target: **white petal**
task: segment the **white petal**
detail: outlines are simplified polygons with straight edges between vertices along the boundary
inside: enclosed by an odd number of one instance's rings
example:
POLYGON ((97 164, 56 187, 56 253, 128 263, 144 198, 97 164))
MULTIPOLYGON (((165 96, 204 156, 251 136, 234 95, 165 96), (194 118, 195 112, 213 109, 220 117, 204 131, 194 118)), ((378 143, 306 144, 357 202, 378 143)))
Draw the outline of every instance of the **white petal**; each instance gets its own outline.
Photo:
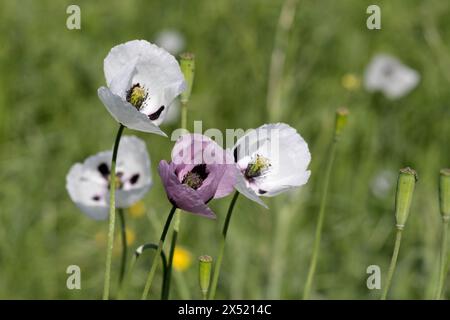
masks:
POLYGON ((159 127, 149 120, 148 116, 140 112, 134 107, 129 103, 125 101, 118 96, 113 94, 109 89, 105 87, 98 88, 98 96, 114 119, 118 122, 122 124, 131 129, 145 132, 158 134, 166 137, 166 135, 159 127))
POLYGON ((119 208, 127 208, 131 206, 135 203, 143 198, 152 186, 150 182, 149 184, 146 184, 139 188, 134 188, 126 190, 117 190, 116 195, 116 207, 119 208))
POLYGON ((102 175, 99 170, 99 165, 105 165, 110 171, 110 166, 112 155, 112 151, 103 151, 89 157, 84 161, 83 166, 83 172, 85 176, 99 184, 106 184, 105 179, 102 175))
POLYGON ((120 97, 124 100, 126 100, 126 96, 128 91, 133 85, 132 81, 137 71, 136 66, 137 59, 136 59, 122 69, 120 74, 112 80, 109 86, 110 91, 114 94, 120 97))
MULTIPOLYGON (((113 80, 122 74, 124 68, 126 68, 131 63, 135 61, 141 61, 150 57, 151 57, 154 51, 157 51, 158 47, 144 40, 134 40, 121 44, 120 44, 112 48, 104 60, 104 70, 106 81, 109 88, 113 80)), ((156 54, 155 56, 157 57, 160 55, 156 54)))
POLYGON ((105 220, 108 216, 108 207, 109 209, 108 201, 109 197, 107 195, 107 185, 98 183, 95 178, 92 180, 88 170, 86 170, 82 164, 76 163, 78 164, 73 165, 66 178, 66 188, 72 200, 80 210, 95 220, 105 220), (94 197, 98 197, 98 200, 94 200, 94 197))
POLYGON ((311 172, 312 171, 302 171, 300 172, 294 172, 291 176, 283 178, 277 179, 276 178, 263 180, 258 184, 258 189, 261 193, 261 190, 267 191, 263 194, 260 194, 260 196, 272 197, 277 195, 283 192, 291 189, 295 187, 299 187, 306 184, 308 182, 311 172))
POLYGON ((121 179, 123 183, 122 189, 117 191, 117 207, 125 208, 130 206, 142 198, 152 185, 150 161, 146 146, 144 141, 134 136, 124 136, 121 140, 119 147, 116 168, 116 172, 122 174, 121 179), (130 182, 133 177, 138 179, 134 183, 130 182))
POLYGON ((180 119, 181 107, 180 101, 178 99, 174 99, 172 103, 167 110, 165 110, 163 115, 162 116, 164 119, 164 124, 170 125, 178 123, 179 119, 180 119))
POLYGON ((267 209, 268 209, 268 207, 258 196, 252 188, 248 187, 244 177, 241 173, 237 177, 237 181, 235 185, 235 189, 241 193, 243 195, 249 199, 259 204, 267 209))

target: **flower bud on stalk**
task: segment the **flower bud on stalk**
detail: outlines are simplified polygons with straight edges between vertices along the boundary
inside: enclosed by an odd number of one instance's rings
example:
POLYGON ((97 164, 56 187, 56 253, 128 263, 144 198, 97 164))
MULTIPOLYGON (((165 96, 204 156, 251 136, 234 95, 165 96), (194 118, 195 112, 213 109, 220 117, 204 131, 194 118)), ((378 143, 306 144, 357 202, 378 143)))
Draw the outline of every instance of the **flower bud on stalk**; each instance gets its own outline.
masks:
POLYGON ((343 108, 339 108, 336 112, 335 127, 335 133, 334 133, 336 141, 340 136, 342 131, 345 127, 346 127, 348 119, 349 112, 347 108, 341 107, 343 108))
POLYGON ((417 180, 417 175, 416 171, 408 167, 400 170, 397 186, 396 200, 395 205, 396 226, 399 230, 403 229, 409 215, 415 184, 417 180))
POLYGON ((194 79, 195 69, 195 58, 194 54, 190 53, 184 53, 180 55, 180 64, 181 70, 184 76, 186 83, 187 86, 185 91, 181 93, 181 102, 182 104, 186 104, 189 100, 191 93, 194 79))
POLYGON ((201 291, 204 300, 205 299, 206 300, 210 284, 210 280, 212 264, 212 259, 209 255, 204 255, 199 257, 199 283, 201 291))
POLYGON ((440 208, 443 219, 448 221, 450 218, 450 169, 446 168, 448 169, 442 169, 440 172, 439 195, 440 201, 440 208))

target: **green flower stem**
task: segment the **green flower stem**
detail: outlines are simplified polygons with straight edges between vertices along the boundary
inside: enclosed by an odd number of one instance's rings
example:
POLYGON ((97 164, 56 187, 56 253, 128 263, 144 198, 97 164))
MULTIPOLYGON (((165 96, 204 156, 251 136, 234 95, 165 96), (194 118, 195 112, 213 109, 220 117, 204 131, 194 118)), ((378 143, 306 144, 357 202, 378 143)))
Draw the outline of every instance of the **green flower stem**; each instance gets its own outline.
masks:
POLYGON ((110 202, 109 223, 107 249, 105 269, 104 285, 103 296, 103 300, 109 300, 110 284, 111 272, 112 254, 114 242, 115 216, 115 181, 116 177, 115 173, 117 154, 120 141, 123 131, 125 127, 121 123, 116 136, 112 158, 110 172, 112 173, 110 179, 110 202))
POLYGON ((181 128, 183 129, 187 129, 187 103, 182 103, 181 106, 181 128))
POLYGON ((157 252, 155 253, 151 268, 149 273, 147 279, 141 299, 144 300, 146 299, 150 290, 153 280, 158 262, 158 256, 161 254, 166 236, 171 222, 174 214, 177 208, 173 206, 166 220, 160 239, 157 250, 157 252))
POLYGON ((401 242, 402 232, 403 228, 397 227, 395 245, 394 244, 394 249, 386 280, 383 292, 381 298, 381 300, 386 300, 387 296, 391 283, 392 278, 395 271, 398 256, 401 242))
POLYGON ((318 221, 316 228, 315 237, 312 256, 310 263, 307 279, 304 290, 303 299, 309 299, 310 294, 317 264, 318 257, 320 249, 321 236, 322 232, 325 215, 325 210, 327 202, 328 191, 329 187, 329 183, 334 162, 336 150, 336 147, 338 140, 334 139, 331 146, 330 153, 326 170, 325 177, 324 187, 320 204, 319 214, 318 221))
POLYGON ((175 213, 175 218, 174 229, 172 235, 172 239, 169 254, 168 268, 165 281, 164 282, 165 284, 162 289, 162 300, 168 300, 169 298, 170 286, 172 270, 173 261, 175 248, 177 240, 179 230, 180 216, 180 212, 175 213), (177 225, 176 229, 175 230, 175 225, 177 225))
MULTIPOLYGON (((152 249, 156 251, 157 251, 158 247, 159 246, 153 243, 147 243, 137 248, 132 258, 129 266, 128 271, 125 275, 123 284, 119 290, 118 297, 119 300, 123 299, 124 297, 125 290, 129 281, 129 279, 134 269, 136 263, 138 259, 143 252, 148 249, 152 249)), ((163 275, 164 275, 163 279, 167 278, 166 277, 167 267, 167 260, 163 250, 162 252, 161 250, 161 260, 163 267, 163 275)), ((163 285, 164 287, 164 282, 163 285)))
POLYGON ((224 224, 222 232, 222 237, 220 245, 218 257, 214 269, 213 278, 212 283, 210 288, 209 299, 211 300, 215 298, 216 291, 222 262, 224 251, 227 234, 229 225, 235 204, 239 195, 239 191, 236 191, 231 201, 227 214, 224 224))
POLYGON ((443 219, 442 230, 442 238, 440 258, 440 268, 438 285, 435 299, 437 300, 442 299, 442 298, 444 294, 444 286, 447 270, 447 253, 448 229, 449 217, 444 215, 443 219))
POLYGON ((127 251, 127 243, 126 226, 126 222, 125 218, 124 211, 123 209, 118 209, 118 214, 121 226, 121 233, 122 253, 120 270, 119 279, 119 287, 122 284, 126 269, 127 251))

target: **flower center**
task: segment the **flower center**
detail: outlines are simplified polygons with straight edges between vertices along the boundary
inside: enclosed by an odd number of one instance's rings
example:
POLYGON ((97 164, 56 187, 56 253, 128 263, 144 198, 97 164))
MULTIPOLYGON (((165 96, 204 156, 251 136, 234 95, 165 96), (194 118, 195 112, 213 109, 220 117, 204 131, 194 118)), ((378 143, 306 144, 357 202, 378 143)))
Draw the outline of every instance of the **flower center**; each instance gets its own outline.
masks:
POLYGON ((137 109, 139 110, 141 107, 147 96, 146 90, 138 83, 134 85, 127 91, 126 100, 131 104, 137 109))
MULTIPOLYGON (((97 168, 100 173, 103 177, 103 178, 107 180, 108 184, 108 189, 110 188, 111 182, 111 173, 109 168, 107 164, 105 163, 101 163, 97 168)), ((118 190, 123 188, 124 183, 122 182, 123 172, 118 172, 116 173, 115 184, 115 189, 118 190)), ((139 177, 139 174, 137 174, 137 178, 135 174, 132 178, 132 181, 134 178, 135 182, 131 181, 133 185, 135 183, 136 183, 139 177)))
MULTIPOLYGON (((115 190, 119 190, 122 189, 123 185, 121 178, 123 175, 123 173, 122 172, 118 172, 116 175, 115 180, 115 190)), ((108 189, 110 188, 111 182, 111 175, 109 175, 108 178, 108 189)))
POLYGON ((183 177, 182 183, 190 187, 195 190, 199 188, 203 183, 203 181, 207 178, 208 174, 206 171, 206 164, 199 164, 201 165, 197 165, 189 172, 183 177))
POLYGON ((393 66, 391 64, 387 64, 382 70, 383 75, 386 77, 391 77, 393 75, 394 71, 393 66))
POLYGON ((266 173, 271 165, 268 159, 262 156, 258 155, 256 155, 256 159, 248 164, 244 174, 246 178, 251 179, 258 177, 266 173))

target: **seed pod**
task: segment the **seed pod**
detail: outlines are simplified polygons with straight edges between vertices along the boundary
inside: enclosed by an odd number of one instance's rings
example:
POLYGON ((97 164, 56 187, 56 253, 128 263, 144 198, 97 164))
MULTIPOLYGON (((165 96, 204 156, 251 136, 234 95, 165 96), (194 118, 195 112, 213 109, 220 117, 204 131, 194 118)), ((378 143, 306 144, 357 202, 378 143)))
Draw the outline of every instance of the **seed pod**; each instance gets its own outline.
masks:
POLYGON ((195 58, 194 54, 190 53, 184 53, 180 55, 180 64, 181 70, 184 76, 186 83, 187 86, 185 91, 181 93, 181 102, 182 104, 186 104, 189 100, 191 93, 194 79, 195 69, 195 58))
POLYGON ((442 169, 440 172, 439 194, 440 202, 440 208, 442 216, 445 219, 450 219, 450 169, 442 169))
POLYGON ((206 297, 209 289, 212 264, 212 257, 211 257, 207 255, 204 255, 199 257, 199 283, 202 294, 205 299, 206 297))
POLYGON ((347 108, 340 108, 336 111, 335 128, 335 137, 337 140, 345 126, 346 128, 349 112, 347 108))
POLYGON ((398 229, 403 229, 409 215, 415 184, 417 180, 417 175, 416 171, 408 167, 400 170, 397 186, 396 198, 395 207, 396 225, 398 229))

